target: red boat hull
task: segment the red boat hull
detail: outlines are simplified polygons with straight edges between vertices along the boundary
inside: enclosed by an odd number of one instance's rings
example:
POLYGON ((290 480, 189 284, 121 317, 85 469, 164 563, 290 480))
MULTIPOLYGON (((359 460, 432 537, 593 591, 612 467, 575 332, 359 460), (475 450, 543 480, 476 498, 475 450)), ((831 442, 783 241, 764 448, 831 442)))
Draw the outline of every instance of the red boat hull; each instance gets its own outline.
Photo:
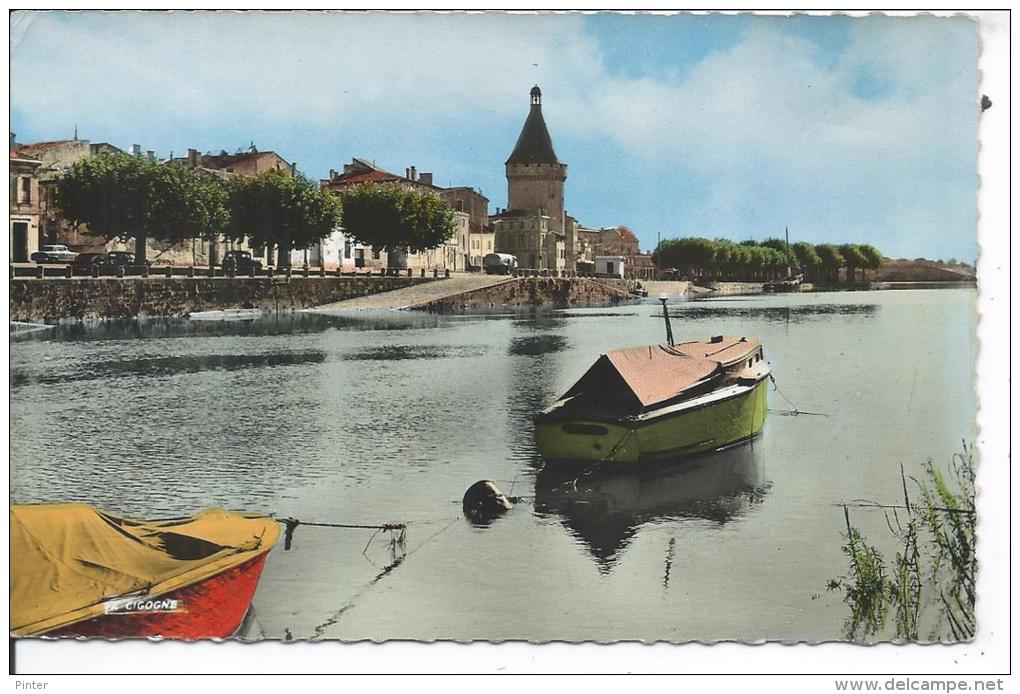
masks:
POLYGON ((86 620, 46 633, 47 637, 138 638, 161 637, 169 639, 195 639, 228 638, 237 631, 249 607, 268 554, 268 550, 254 558, 202 581, 163 595, 160 599, 177 600, 181 608, 176 612, 139 612, 108 614, 86 620))

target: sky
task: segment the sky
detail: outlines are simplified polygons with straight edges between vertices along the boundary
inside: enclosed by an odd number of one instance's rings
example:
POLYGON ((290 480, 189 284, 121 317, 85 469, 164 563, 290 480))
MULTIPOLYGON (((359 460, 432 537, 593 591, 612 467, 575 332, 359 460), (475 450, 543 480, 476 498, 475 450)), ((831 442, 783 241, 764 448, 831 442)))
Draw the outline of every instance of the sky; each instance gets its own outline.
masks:
POLYGON ((506 205, 505 163, 528 112, 530 88, 541 85, 544 115, 559 159, 568 165, 566 211, 588 227, 626 225, 638 234, 643 249, 653 249, 658 237, 697 236, 760 240, 789 232, 791 241, 872 243, 887 256, 976 260, 978 84, 978 22, 965 17, 814 16, 446 13, 19 12, 11 16, 11 129, 21 143, 78 137, 128 148, 135 143, 164 157, 194 148, 204 151, 274 150, 314 180, 358 156, 396 173, 410 166, 433 173, 436 185, 472 185, 490 199, 490 212, 506 205))

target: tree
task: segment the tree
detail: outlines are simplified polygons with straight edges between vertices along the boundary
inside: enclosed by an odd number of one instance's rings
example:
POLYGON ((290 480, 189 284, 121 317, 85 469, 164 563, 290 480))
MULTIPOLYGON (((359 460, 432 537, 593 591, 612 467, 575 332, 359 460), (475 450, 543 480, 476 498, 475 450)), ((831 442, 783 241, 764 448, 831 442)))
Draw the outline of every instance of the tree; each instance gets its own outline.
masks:
POLYGON ((714 242, 713 264, 720 279, 733 279, 743 269, 744 259, 743 247, 737 245, 727 239, 717 237, 714 242))
POLYGON ((106 153, 78 160, 58 178, 56 188, 56 205, 66 217, 76 224, 85 224, 88 233, 108 239, 135 240, 135 259, 142 264, 146 259, 146 239, 151 238, 171 242, 218 233, 226 222, 224 206, 225 196, 212 181, 199 179, 194 172, 177 163, 163 164, 136 156, 106 153))
POLYGON ((389 267, 404 267, 407 252, 419 252, 438 247, 453 235, 453 214, 451 208, 435 193, 413 190, 399 185, 389 184, 378 185, 362 184, 343 191, 340 196, 344 213, 344 232, 359 242, 387 252, 389 267))
POLYGON ((672 267, 685 270, 688 276, 692 278, 705 273, 714 264, 716 249, 716 243, 706 238, 694 237, 684 237, 686 238, 670 239, 661 242, 657 248, 655 255, 657 263, 661 266, 672 267))
POLYGON ((230 182, 229 202, 230 218, 230 236, 237 241, 245 240, 253 247, 277 248, 277 266, 290 266, 291 250, 308 248, 330 235, 340 223, 342 214, 341 202, 333 193, 321 189, 303 176, 276 170, 271 170, 252 177, 237 177, 230 182))
POLYGON ((198 238, 213 240, 228 227, 230 219, 227 207, 228 199, 228 190, 222 181, 176 163, 170 163, 158 167, 155 173, 156 186, 164 192, 155 200, 153 225, 149 232, 154 238, 175 242, 187 239, 198 238))
POLYGON ((807 242, 797 242, 791 245, 791 250, 796 258, 796 263, 804 274, 806 278, 813 281, 822 263, 814 245, 807 242))
POLYGON ((792 250, 788 245, 784 239, 772 237, 761 242, 761 246, 773 249, 783 255, 784 261, 779 265, 792 266, 796 264, 796 257, 792 250))
POLYGON ((784 250, 780 250, 770 246, 762 245, 761 250, 764 256, 764 263, 767 275, 766 279, 774 280, 778 276, 786 276, 786 268, 790 265, 790 261, 784 250))
POLYGON ((746 260, 746 266, 750 270, 751 278, 756 281, 763 280, 768 260, 768 254, 766 249, 758 245, 750 245, 742 243, 741 245, 745 246, 746 260))
POLYGON ((846 268, 846 278, 847 282, 856 282, 856 269, 866 267, 867 259, 857 244, 842 244, 839 248, 840 253, 843 257, 843 261, 846 268))
POLYGON ((866 262, 862 267, 868 270, 878 270, 883 261, 883 256, 873 245, 865 244, 859 247, 860 251, 864 257, 866 262))
POLYGON ((820 260, 820 266, 824 272, 825 279, 834 285, 838 280, 838 269, 843 266, 844 260, 838 248, 832 244, 822 244, 815 247, 815 250, 820 260))

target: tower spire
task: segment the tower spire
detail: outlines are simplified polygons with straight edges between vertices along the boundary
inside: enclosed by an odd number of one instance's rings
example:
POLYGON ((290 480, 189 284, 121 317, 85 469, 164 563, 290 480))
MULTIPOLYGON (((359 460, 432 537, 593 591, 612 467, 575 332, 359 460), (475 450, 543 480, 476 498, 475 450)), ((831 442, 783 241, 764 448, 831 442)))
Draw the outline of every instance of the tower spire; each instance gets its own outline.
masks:
POLYGON ((537 163, 552 164, 559 164, 541 110, 541 90, 536 84, 530 91, 530 111, 513 150, 505 164, 533 164, 537 163))

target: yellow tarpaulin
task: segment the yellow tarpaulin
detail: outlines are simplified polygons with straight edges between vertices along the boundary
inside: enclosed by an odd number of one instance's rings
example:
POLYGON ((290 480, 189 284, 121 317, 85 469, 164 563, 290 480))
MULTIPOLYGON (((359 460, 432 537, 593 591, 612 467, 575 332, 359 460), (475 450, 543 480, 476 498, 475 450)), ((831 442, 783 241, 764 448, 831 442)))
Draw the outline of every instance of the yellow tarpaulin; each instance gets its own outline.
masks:
POLYGON ((141 594, 156 596, 201 581, 273 547, 281 532, 275 520, 261 516, 249 516, 218 509, 209 510, 193 517, 149 522, 119 518, 83 504, 13 505, 10 510, 11 553, 10 576, 11 633, 19 636, 36 635, 103 613, 103 601, 126 595, 141 594))

